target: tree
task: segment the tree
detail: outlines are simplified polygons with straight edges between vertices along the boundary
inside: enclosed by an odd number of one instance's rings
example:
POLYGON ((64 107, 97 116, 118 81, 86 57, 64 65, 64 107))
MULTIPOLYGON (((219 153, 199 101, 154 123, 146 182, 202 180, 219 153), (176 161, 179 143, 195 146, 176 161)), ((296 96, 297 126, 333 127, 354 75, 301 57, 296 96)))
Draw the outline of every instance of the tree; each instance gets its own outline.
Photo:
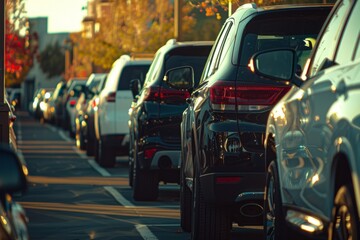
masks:
POLYGON ((49 78, 63 74, 65 70, 65 60, 64 62, 65 56, 63 50, 57 41, 54 45, 47 45, 45 49, 41 52, 39 56, 39 60, 40 66, 42 70, 49 78))
POLYGON ((33 63, 33 55, 37 51, 37 46, 30 44, 31 38, 26 30, 26 24, 27 20, 23 16, 23 1, 16 1, 6 0, 5 27, 5 87, 17 86, 23 81, 31 67, 33 63))

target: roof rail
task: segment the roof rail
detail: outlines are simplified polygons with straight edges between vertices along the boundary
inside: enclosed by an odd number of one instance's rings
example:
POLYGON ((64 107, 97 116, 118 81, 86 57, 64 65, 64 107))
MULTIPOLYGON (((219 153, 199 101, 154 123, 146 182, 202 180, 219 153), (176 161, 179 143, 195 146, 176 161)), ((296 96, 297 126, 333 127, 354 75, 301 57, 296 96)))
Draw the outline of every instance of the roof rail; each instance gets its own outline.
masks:
POLYGON ((173 45, 177 42, 176 39, 169 39, 166 44, 167 45, 173 45))
POLYGON ((257 9, 257 5, 254 3, 247 3, 242 5, 237 9, 248 9, 252 8, 253 9, 257 9))
POLYGON ((152 60, 154 58, 154 54, 152 53, 131 53, 130 56, 132 60, 140 59, 145 60, 145 59, 148 60, 152 60))

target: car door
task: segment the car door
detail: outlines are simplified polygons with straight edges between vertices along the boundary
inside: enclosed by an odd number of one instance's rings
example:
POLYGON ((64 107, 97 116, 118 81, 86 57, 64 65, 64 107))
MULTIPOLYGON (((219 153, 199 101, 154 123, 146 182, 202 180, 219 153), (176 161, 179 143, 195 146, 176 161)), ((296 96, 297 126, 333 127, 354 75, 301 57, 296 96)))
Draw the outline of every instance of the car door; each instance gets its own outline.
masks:
POLYGON ((280 175, 280 184, 284 190, 282 196, 283 205, 289 204, 303 207, 320 215, 330 209, 331 201, 326 200, 329 196, 325 193, 330 192, 330 179, 326 179, 330 172, 332 164, 329 155, 334 150, 333 139, 333 130, 329 116, 329 112, 333 111, 340 98, 339 91, 344 84, 344 79, 351 79, 356 70, 350 65, 343 65, 336 61, 337 49, 342 30, 342 25, 345 21, 351 5, 351 1, 343 1, 333 13, 333 19, 326 24, 322 34, 307 72, 308 79, 295 94, 291 94, 289 98, 285 100, 283 105, 278 105, 274 112, 279 114, 276 131, 279 145, 277 152, 280 160, 279 164, 280 172, 285 173, 280 175))

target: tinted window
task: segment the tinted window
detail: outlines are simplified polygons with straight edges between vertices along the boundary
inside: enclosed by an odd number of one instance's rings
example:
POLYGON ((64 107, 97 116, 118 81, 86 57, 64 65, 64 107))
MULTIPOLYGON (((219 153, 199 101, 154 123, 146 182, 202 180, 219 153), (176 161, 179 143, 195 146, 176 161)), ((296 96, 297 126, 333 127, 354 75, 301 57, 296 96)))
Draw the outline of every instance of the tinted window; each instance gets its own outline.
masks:
POLYGON ((206 46, 202 47, 197 47, 179 48, 175 49, 169 53, 166 57, 165 67, 165 71, 166 71, 172 68, 182 66, 189 66, 193 67, 194 71, 194 75, 195 85, 196 87, 198 83, 206 61, 209 53, 211 49, 211 46, 206 46))
POLYGON ((130 65, 124 67, 122 72, 121 73, 119 82, 118 86, 118 90, 129 90, 130 85, 130 81, 134 79, 138 79, 143 83, 150 65, 130 65))
POLYGON ((225 42, 230 31, 232 24, 232 22, 227 22, 222 29, 216 42, 214 47, 214 51, 213 51, 209 61, 205 69, 206 69, 204 73, 204 79, 208 78, 210 76, 216 71, 219 61, 221 52, 223 48, 225 42))
POLYGON ((298 59, 298 74, 300 74, 302 69, 314 46, 318 34, 329 13, 330 8, 319 11, 309 10, 296 11, 278 12, 263 14, 256 17, 248 24, 245 30, 240 55, 240 64, 245 66, 248 64, 251 57, 255 52, 276 48, 292 48, 296 50, 298 59))
POLYGON ((317 48, 311 64, 309 70, 308 76, 314 76, 318 71, 322 70, 328 60, 333 60, 335 52, 340 34, 340 27, 343 22, 348 11, 350 6, 349 0, 344 0, 337 5, 337 7, 333 13, 331 19, 325 28, 322 36, 319 40, 317 48))

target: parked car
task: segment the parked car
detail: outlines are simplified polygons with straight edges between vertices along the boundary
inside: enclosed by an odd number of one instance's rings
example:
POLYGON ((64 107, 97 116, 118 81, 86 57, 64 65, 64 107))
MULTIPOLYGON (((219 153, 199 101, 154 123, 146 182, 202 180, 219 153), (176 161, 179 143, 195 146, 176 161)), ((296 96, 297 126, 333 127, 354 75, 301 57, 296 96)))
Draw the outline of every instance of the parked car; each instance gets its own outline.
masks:
POLYGON ((54 123, 57 126, 61 126, 61 124, 64 120, 63 113, 62 100, 65 93, 66 88, 66 84, 65 80, 62 80, 58 82, 52 95, 48 102, 47 115, 47 119, 50 123, 54 123))
POLYGON ((90 101, 96 93, 97 87, 105 73, 92 73, 87 80, 84 88, 79 97, 75 106, 75 135, 76 145, 79 149, 84 150, 86 149, 86 144, 87 142, 85 136, 85 129, 87 125, 87 120, 88 116, 86 112, 88 108, 90 101))
POLYGON ((129 112, 129 125, 130 135, 129 158, 129 183, 132 187, 133 191, 133 198, 136 200, 155 200, 158 198, 159 186, 159 182, 170 183, 179 183, 180 138, 180 125, 182 113, 187 106, 186 99, 190 96, 188 91, 178 91, 167 84, 163 79, 166 71, 174 67, 187 66, 193 66, 195 74, 195 79, 199 79, 206 60, 212 46, 213 42, 178 42, 173 39, 171 39, 156 52, 154 60, 147 75, 144 83, 138 80, 132 81, 132 89, 134 100, 129 112))
POLYGON ((296 51, 286 49, 276 50, 259 53, 254 56, 250 65, 256 73, 261 76, 292 84, 292 89, 272 110, 268 119, 265 142, 266 154, 267 178, 265 200, 265 217, 264 226, 267 239, 359 239, 360 233, 360 190, 359 186, 360 164, 359 138, 360 134, 360 111, 358 105, 360 98, 360 46, 359 42, 360 30, 359 22, 360 16, 360 1, 339 0, 334 7, 318 38, 312 55, 301 77, 296 75, 294 63, 297 57, 296 51), (283 65, 283 58, 291 60, 283 65))
POLYGON ((107 74, 103 74, 101 77, 100 82, 94 92, 94 96, 89 100, 89 104, 87 104, 87 107, 85 111, 85 122, 83 127, 83 131, 84 137, 86 144, 86 154, 89 156, 94 156, 97 145, 94 122, 95 112, 98 108, 99 99, 99 95, 105 85, 107 77, 107 74))
POLYGON ((35 92, 34 97, 32 104, 32 108, 31 112, 36 119, 40 119, 43 117, 43 113, 41 107, 40 108, 40 103, 42 102, 44 98, 46 93, 54 90, 51 88, 40 88, 35 92))
POLYGON ((66 87, 66 91, 63 97, 63 110, 64 118, 63 125, 64 129, 69 131, 70 138, 71 137, 75 137, 75 113, 76 111, 75 106, 78 99, 81 93, 84 90, 87 78, 72 78, 68 80, 66 87))
MULTIPOLYGON (((288 85, 282 82, 278 83, 252 73, 247 67, 250 58, 255 52, 267 49, 283 47, 295 49, 298 56, 296 64, 299 73, 311 51, 310 43, 316 38, 332 6, 317 5, 305 6, 274 6, 267 8, 257 8, 255 4, 245 4, 226 20, 217 38, 203 71, 199 86, 192 91, 191 96, 187 101, 189 105, 187 110, 183 112, 181 135, 182 148, 180 177, 181 181, 180 196, 181 226, 186 231, 191 231, 191 239, 229 239, 233 223, 240 225, 261 225, 263 221, 263 204, 265 180, 265 164, 263 143, 265 135, 266 121, 271 109, 289 89, 288 85)), ((170 70, 166 75, 166 81, 174 87, 184 91, 193 89, 193 79, 191 66, 170 70)))
POLYGON ((130 88, 130 81, 133 79, 140 79, 141 82, 145 77, 151 63, 151 60, 136 60, 127 55, 123 55, 113 63, 113 66, 108 74, 106 83, 102 91, 100 92, 97 107, 97 111, 95 111, 94 122, 96 137, 96 153, 95 158, 101 166, 108 167, 113 167, 115 164, 115 160, 116 156, 124 155, 128 154, 129 143, 128 116, 128 110, 132 102, 132 98, 130 88))
POLYGON ((40 116, 41 114, 40 118, 47 122, 49 122, 51 121, 50 116, 52 116, 48 114, 51 114, 51 106, 49 104, 51 98, 53 94, 53 90, 48 90, 50 91, 47 91, 42 99, 39 104, 41 113, 40 116))
POLYGON ((25 191, 27 187, 26 172, 26 165, 20 159, 13 149, 8 147, 10 146, 0 145, 0 154, 1 158, 0 165, 0 219, 1 217, 0 226, 0 239, 20 239, 27 240, 29 237, 27 225, 28 219, 25 211, 20 204, 13 200, 12 195, 14 193, 25 191))

